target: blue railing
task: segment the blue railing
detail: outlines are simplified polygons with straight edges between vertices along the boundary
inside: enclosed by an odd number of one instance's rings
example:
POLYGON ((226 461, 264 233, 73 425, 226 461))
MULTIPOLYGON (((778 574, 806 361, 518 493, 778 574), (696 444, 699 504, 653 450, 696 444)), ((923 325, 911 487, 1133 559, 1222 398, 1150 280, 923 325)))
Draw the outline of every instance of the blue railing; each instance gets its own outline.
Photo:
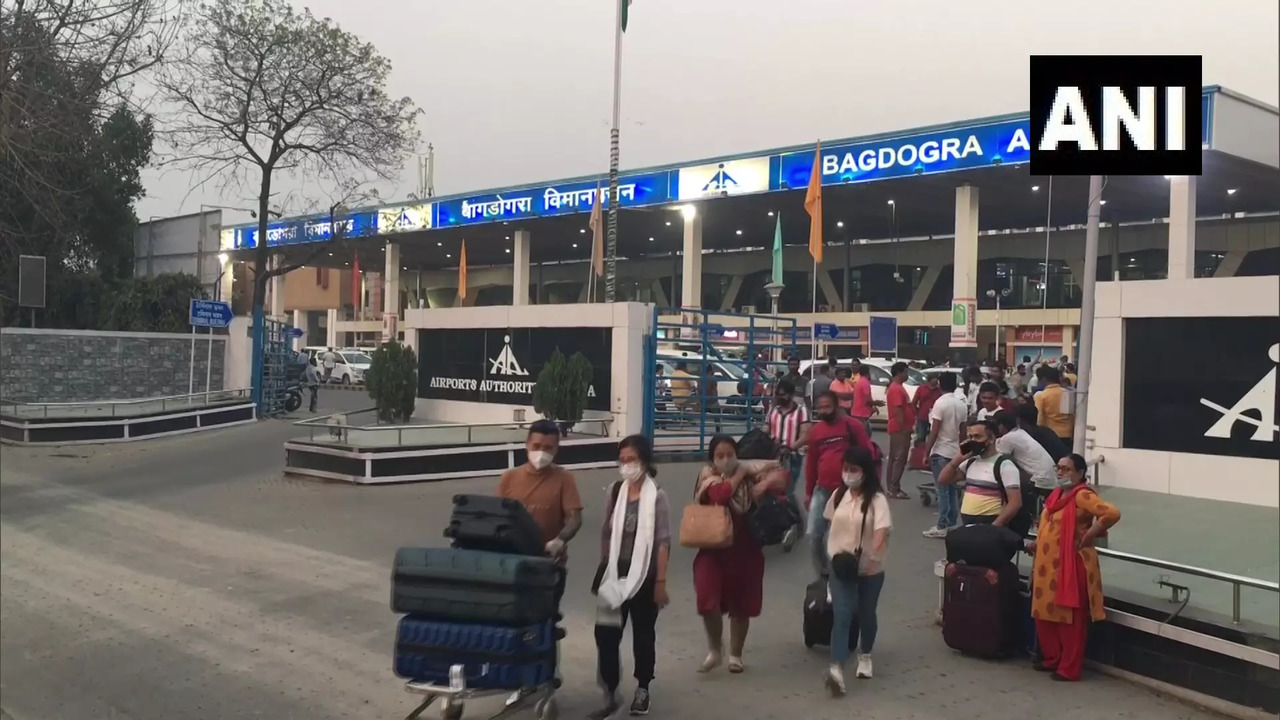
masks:
POLYGON ((786 373, 787 358, 797 357, 797 328, 795 318, 739 314, 683 308, 654 308, 653 330, 646 343, 646 370, 644 422, 647 434, 659 444, 676 444, 704 450, 710 435, 720 433, 739 436, 762 422, 779 376, 786 373))

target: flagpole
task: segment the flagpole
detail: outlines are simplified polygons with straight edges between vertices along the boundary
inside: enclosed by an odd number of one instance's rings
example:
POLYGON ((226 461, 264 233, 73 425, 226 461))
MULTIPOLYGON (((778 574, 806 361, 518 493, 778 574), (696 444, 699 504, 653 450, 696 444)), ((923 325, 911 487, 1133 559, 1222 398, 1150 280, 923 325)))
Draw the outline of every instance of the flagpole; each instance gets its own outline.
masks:
POLYGON ((616 0, 616 5, 612 120, 610 139, 609 195, 605 285, 605 303, 615 303, 617 247, 617 219, 619 200, 618 191, 620 109, 620 94, 622 57, 621 48, 623 32, 622 26, 624 5, 628 0, 616 0))
POLYGON ((819 264, 815 256, 813 266, 813 275, 812 304, 810 328, 811 334, 811 356, 815 368, 818 359, 817 350, 817 341, 815 329, 817 308, 818 280, 819 264))

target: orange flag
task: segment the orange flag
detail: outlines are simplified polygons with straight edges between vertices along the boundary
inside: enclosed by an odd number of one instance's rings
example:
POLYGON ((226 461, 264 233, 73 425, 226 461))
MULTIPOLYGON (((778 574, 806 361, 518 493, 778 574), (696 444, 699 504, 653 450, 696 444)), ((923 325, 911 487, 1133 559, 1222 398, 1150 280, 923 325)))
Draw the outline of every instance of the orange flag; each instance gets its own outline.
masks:
POLYGON ((603 250, 604 224, 602 220, 601 184, 597 183, 595 201, 592 208, 589 221, 589 227, 593 232, 592 259, 594 272, 597 277, 602 276, 604 272, 603 261, 603 250))
POLYGON ((458 269, 458 297, 464 300, 467 296, 467 261, 465 239, 462 242, 460 253, 460 263, 458 269))
POLYGON ((809 240, 809 251, 816 265, 822 263, 824 245, 823 236, 821 146, 819 141, 817 145, 809 183, 804 202, 804 206, 811 218, 811 224, 809 240))

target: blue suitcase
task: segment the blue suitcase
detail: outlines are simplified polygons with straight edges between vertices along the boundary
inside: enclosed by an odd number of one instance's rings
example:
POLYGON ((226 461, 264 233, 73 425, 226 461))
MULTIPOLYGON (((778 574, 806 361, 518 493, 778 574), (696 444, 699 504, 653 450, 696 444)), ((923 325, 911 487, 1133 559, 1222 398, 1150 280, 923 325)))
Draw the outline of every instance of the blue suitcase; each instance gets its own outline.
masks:
POLYGON ((400 678, 448 686, 451 665, 463 665, 467 688, 477 689, 512 690, 541 685, 553 681, 556 667, 556 642, 564 633, 550 620, 524 627, 436 621, 419 615, 407 615, 399 621, 394 654, 394 671, 400 678))

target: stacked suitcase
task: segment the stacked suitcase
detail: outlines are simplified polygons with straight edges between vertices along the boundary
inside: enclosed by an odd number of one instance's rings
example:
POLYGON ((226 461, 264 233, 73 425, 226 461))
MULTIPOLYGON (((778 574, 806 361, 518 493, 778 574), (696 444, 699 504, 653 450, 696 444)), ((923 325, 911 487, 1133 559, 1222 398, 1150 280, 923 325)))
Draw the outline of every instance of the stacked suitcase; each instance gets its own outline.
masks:
POLYGON ((398 624, 393 667, 398 676, 421 683, 451 685, 451 667, 462 666, 467 688, 490 690, 530 688, 552 682, 556 668, 556 643, 563 633, 558 627, 557 589, 562 571, 551 558, 544 557, 540 530, 520 502, 478 495, 455 495, 453 517, 444 535, 453 541, 451 548, 400 548, 393 565, 391 607, 394 612, 404 614, 398 624))
POLYGON ((1020 611, 1024 606, 1019 573, 1012 559, 1022 544, 1021 537, 1009 529, 992 525, 967 525, 950 530, 946 539, 947 562, 944 575, 944 595, 942 609, 943 639, 949 647, 974 656, 992 658, 1010 657, 1018 653, 1025 630, 1020 611))

